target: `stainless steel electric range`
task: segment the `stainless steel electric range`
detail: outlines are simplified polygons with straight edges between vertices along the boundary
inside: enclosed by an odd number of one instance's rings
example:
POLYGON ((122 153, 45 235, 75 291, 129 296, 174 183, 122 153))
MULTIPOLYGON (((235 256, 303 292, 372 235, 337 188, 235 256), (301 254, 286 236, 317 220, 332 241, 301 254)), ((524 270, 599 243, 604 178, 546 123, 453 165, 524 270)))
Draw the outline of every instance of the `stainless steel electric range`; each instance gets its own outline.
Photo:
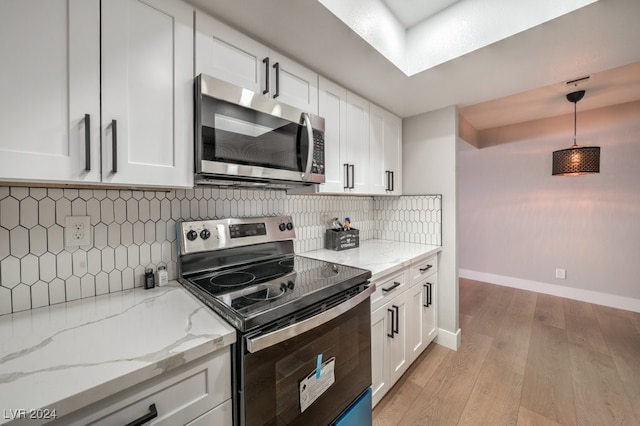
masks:
POLYGON ((361 401, 371 384, 370 296, 376 288, 367 281, 372 276, 370 271, 299 256, 294 253, 293 242, 295 230, 290 216, 275 217, 241 218, 181 222, 178 226, 179 250, 178 270, 180 283, 237 329, 237 342, 233 347, 234 425, 287 425, 300 423, 326 425, 336 421, 356 400, 361 401))

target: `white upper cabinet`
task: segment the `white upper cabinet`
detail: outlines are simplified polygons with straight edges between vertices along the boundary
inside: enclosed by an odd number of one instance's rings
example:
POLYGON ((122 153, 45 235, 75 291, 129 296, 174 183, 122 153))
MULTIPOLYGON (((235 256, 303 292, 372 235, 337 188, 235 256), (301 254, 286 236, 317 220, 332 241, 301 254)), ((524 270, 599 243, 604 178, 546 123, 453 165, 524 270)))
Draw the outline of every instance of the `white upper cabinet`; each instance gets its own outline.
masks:
POLYGON ((103 181, 114 184, 130 184, 181 187, 193 186, 193 23, 193 10, 183 2, 167 0, 110 0, 102 3, 102 95, 103 181))
POLYGON ((345 192, 354 193, 370 193, 369 174, 369 103, 366 99, 347 91, 347 134, 346 155, 343 161, 346 175, 345 184, 345 192))
POLYGON ((182 187, 193 186, 192 153, 193 130, 192 9, 179 1, 155 0, 144 2, 136 0, 112 0, 101 3, 97 0, 59 0, 45 1, 28 0, 0 2, 0 55, 8 59, 0 69, 0 87, 3 94, 0 107, 0 180, 11 180, 74 183, 107 183, 112 185, 182 187))
POLYGON ((319 77, 319 115, 325 118, 325 183, 314 188, 305 188, 289 192, 300 193, 315 191, 321 193, 342 193, 372 195, 380 194, 389 195, 402 195, 401 173, 402 119, 337 85, 323 77, 319 77))
POLYGON ((271 81, 270 86, 270 95, 280 101, 293 106, 305 112, 318 114, 318 75, 312 71, 305 67, 272 50, 270 53, 271 69, 269 73, 271 81))
POLYGON ((99 127, 100 123, 99 38, 100 16, 99 1, 34 0, 0 2, 0 57, 4 58, 0 72, 0 180, 61 181, 100 182, 99 127))
POLYGON ((325 118, 325 183, 319 186, 320 192, 339 193, 344 191, 345 183, 345 168, 342 161, 346 156, 347 130, 347 105, 346 101, 347 91, 343 88, 320 76, 319 81, 319 115, 325 118))
POLYGON ((384 170, 386 186, 385 194, 390 195, 402 195, 402 119, 386 111, 384 139, 384 170))
POLYGON ((401 165, 402 119, 371 103, 369 112, 370 122, 370 192, 374 194, 399 195, 402 193, 401 175, 402 175, 401 165))
POLYGON ((318 75, 312 71, 261 44, 217 20, 196 10, 195 62, 197 74, 204 73, 258 93, 274 98, 306 112, 318 114, 318 75))
POLYGON ((195 75, 204 73, 258 93, 266 94, 266 63, 269 56, 269 49, 265 46, 211 17, 196 10, 195 17, 195 75))
POLYGON ((384 159, 385 147, 385 116, 384 111, 375 105, 371 103, 369 116, 370 154, 369 160, 370 164, 370 174, 369 178, 370 186, 370 192, 383 195, 388 187, 388 179, 389 175, 385 172, 385 163, 384 159))

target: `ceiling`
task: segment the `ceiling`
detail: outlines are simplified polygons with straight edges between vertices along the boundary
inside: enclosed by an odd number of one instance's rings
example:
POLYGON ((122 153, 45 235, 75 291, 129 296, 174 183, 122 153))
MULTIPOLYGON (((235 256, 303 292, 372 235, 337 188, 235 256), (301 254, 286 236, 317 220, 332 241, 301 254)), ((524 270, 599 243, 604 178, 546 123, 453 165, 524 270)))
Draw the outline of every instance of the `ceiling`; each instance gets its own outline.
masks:
POLYGON ((423 21, 431 17, 442 10, 461 0, 382 0, 405 29, 411 28, 418 23, 423 21))
POLYGON ((640 100, 640 61, 628 65, 582 77, 589 78, 573 83, 562 82, 485 102, 459 108, 460 115, 477 130, 481 130, 557 116, 565 114, 573 114, 573 104, 566 99, 566 94, 578 90, 585 90, 585 97, 577 103, 576 108, 578 112, 640 100))
MULTIPOLYGON (((402 117, 406 117, 457 104, 463 116, 474 127, 481 129, 527 121, 573 111, 563 95, 573 90, 565 85, 566 81, 589 75, 593 76, 585 87, 587 94, 578 107, 588 109, 640 99, 640 74, 636 63, 640 62, 640 26, 636 23, 640 14, 640 0, 600 0, 576 10, 410 76, 404 73, 316 0, 234 0, 188 0, 192 4, 265 44, 273 47, 326 77, 402 117)), ((386 4, 414 3, 414 0, 385 0, 386 4)), ((497 26, 507 21, 509 16, 495 16, 497 26)), ((399 20, 402 12, 395 10, 399 20)))

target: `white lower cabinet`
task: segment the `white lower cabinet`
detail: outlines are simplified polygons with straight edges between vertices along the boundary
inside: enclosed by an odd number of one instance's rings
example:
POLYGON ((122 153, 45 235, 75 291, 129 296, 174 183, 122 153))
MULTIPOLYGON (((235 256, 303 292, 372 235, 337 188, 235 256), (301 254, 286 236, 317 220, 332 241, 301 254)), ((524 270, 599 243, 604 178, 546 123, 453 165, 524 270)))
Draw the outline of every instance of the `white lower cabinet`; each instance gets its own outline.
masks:
POLYGON ((395 383, 407 369, 410 363, 409 356, 409 338, 408 333, 410 329, 408 322, 407 311, 407 291, 393 298, 387 306, 387 313, 391 316, 390 328, 387 341, 389 345, 390 351, 389 359, 390 363, 390 382, 395 383))
POLYGON ((219 425, 232 426, 231 381, 231 361, 229 348, 225 348, 150 380, 123 391, 62 418, 52 424, 77 426, 92 425, 125 425, 145 417, 149 418, 148 425, 219 425))
POLYGON ((375 406, 424 350, 437 337, 437 255, 429 257, 417 259, 408 267, 376 282, 376 291, 372 297, 371 337, 373 406, 375 406))
POLYGON ((407 291, 408 305, 407 303, 408 316, 412 319, 408 325, 409 329, 407 333, 408 337, 409 356, 410 362, 413 362, 417 357, 425 348, 428 343, 425 342, 423 330, 425 326, 424 321, 423 303, 425 298, 422 286, 414 285, 407 291))
POLYGON ((422 343, 423 347, 416 350, 411 354, 412 362, 437 336, 437 311, 435 303, 437 296, 437 274, 433 273, 431 277, 418 285, 422 294, 422 303, 420 307, 421 311, 421 327, 422 343))
POLYGON ((231 398, 223 403, 189 423, 185 426, 227 426, 233 424, 233 407, 231 398))
POLYGON ((374 406, 403 374, 407 369, 410 363, 409 332, 410 328, 407 322, 407 292, 402 292, 372 313, 371 323, 372 327, 372 379, 373 401, 374 406))
POLYGON ((391 387, 389 372, 390 368, 389 355, 389 346, 387 343, 387 334, 389 333, 390 319, 384 307, 373 311, 371 321, 371 337, 372 341, 371 345, 372 361, 372 397, 374 406, 391 387))

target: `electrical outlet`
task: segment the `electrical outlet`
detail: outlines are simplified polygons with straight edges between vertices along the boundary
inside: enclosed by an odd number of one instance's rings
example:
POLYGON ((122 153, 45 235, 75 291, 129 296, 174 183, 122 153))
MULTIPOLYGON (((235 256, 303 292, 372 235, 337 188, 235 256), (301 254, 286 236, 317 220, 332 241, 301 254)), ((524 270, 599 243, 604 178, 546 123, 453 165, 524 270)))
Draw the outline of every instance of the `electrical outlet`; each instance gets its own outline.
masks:
POLYGON ((566 270, 561 268, 557 268, 556 271, 556 278, 559 279, 566 279, 566 270))
POLYGON ((90 236, 91 232, 90 221, 90 216, 67 216, 65 219, 65 246, 69 247, 73 247, 89 245, 91 244, 91 240, 90 236))

